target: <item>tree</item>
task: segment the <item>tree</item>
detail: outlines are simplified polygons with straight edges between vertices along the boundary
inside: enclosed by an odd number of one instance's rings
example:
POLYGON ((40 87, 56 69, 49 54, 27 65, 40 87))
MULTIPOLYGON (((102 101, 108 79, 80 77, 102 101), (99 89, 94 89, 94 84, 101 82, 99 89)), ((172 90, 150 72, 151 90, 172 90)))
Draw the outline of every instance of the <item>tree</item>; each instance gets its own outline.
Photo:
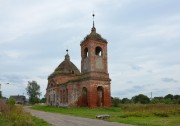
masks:
POLYGON ((123 103, 121 104, 127 104, 131 103, 131 100, 127 98, 123 98, 121 102, 123 103))
POLYGON ((112 103, 114 107, 118 107, 121 101, 118 97, 114 97, 113 99, 112 97, 112 103))
POLYGON ((172 94, 169 94, 165 96, 164 99, 171 99, 172 100, 174 98, 172 94))
POLYGON ((139 94, 139 95, 132 97, 132 101, 134 101, 134 103, 139 103, 146 104, 150 103, 150 99, 146 96, 142 94, 139 94))
POLYGON ((39 101, 42 103, 46 103, 46 98, 43 98, 39 101))
POLYGON ((36 81, 31 81, 33 82, 28 81, 28 84, 26 89, 27 93, 28 96, 29 94, 29 102, 33 104, 38 103, 39 102, 39 98, 41 94, 40 91, 40 87, 37 83, 36 81))
POLYGON ((177 99, 175 100, 180 99, 180 95, 174 95, 174 99, 177 99))

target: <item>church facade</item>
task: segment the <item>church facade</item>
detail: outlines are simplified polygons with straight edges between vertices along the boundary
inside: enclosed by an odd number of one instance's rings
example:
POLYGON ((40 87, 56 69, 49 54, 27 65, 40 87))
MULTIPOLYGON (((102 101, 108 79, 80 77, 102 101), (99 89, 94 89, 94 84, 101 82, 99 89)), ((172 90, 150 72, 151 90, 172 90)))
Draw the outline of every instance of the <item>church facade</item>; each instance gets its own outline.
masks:
POLYGON ((48 78, 48 83, 46 91, 46 94, 47 104, 51 106, 56 106, 79 107, 110 107, 111 105, 111 96, 110 83, 111 79, 109 78, 108 69, 107 45, 108 43, 105 39, 101 37, 101 35, 96 32, 96 28, 94 27, 94 23, 93 21, 93 26, 90 34, 88 34, 80 44, 81 48, 81 73, 78 69, 70 60, 70 57, 67 50, 64 61, 60 63, 60 64, 48 78))

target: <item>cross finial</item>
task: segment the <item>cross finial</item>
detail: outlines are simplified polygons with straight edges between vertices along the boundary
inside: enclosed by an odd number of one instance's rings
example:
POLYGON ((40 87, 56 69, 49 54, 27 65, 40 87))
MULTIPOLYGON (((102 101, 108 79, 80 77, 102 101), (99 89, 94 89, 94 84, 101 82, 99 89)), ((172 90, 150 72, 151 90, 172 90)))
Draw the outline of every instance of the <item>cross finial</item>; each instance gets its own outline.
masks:
POLYGON ((94 23, 94 16, 95 18, 94 10, 92 15, 93 17, 93 26, 91 30, 91 32, 96 32, 96 29, 94 23))
POLYGON ((68 53, 68 51, 70 50, 66 49, 67 55, 68 53))
POLYGON ((94 27, 94 19, 95 15, 93 10, 93 16, 92 14, 93 18, 93 29, 94 27))

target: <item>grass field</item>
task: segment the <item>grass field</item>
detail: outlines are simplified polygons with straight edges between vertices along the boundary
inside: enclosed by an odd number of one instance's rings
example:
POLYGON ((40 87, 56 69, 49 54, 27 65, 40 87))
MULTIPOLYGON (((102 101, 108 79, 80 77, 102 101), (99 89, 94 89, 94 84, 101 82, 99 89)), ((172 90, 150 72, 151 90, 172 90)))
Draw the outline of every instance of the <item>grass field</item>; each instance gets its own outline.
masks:
POLYGON ((24 110, 22 106, 20 105, 13 105, 5 104, 5 103, 1 101, 1 98, 0 101, 0 126, 49 126, 51 125, 47 123, 47 122, 43 120, 32 116, 28 113, 24 112, 24 110))
POLYGON ((0 116, 0 126, 52 126, 43 120, 32 116, 31 117, 31 121, 28 123, 24 124, 20 123, 16 123, 16 124, 12 121, 9 119, 5 117, 0 116))
POLYGON ((82 117, 91 118, 95 119, 96 117, 96 115, 104 114, 108 114, 111 116, 109 120, 108 121, 118 122, 120 123, 133 124, 143 126, 180 126, 180 105, 176 105, 156 104, 150 105, 134 104, 131 104, 127 105, 121 105, 120 107, 102 108, 61 108, 45 106, 34 106, 31 108, 38 110, 64 114, 82 117))

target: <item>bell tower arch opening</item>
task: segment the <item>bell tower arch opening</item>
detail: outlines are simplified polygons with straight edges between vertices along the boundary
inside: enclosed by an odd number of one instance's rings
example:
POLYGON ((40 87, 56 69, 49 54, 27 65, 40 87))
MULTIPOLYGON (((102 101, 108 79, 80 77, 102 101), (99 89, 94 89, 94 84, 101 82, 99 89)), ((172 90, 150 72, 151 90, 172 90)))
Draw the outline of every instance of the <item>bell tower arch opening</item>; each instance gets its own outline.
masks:
POLYGON ((98 46, 95 48, 95 54, 98 56, 102 56, 102 48, 98 46))

